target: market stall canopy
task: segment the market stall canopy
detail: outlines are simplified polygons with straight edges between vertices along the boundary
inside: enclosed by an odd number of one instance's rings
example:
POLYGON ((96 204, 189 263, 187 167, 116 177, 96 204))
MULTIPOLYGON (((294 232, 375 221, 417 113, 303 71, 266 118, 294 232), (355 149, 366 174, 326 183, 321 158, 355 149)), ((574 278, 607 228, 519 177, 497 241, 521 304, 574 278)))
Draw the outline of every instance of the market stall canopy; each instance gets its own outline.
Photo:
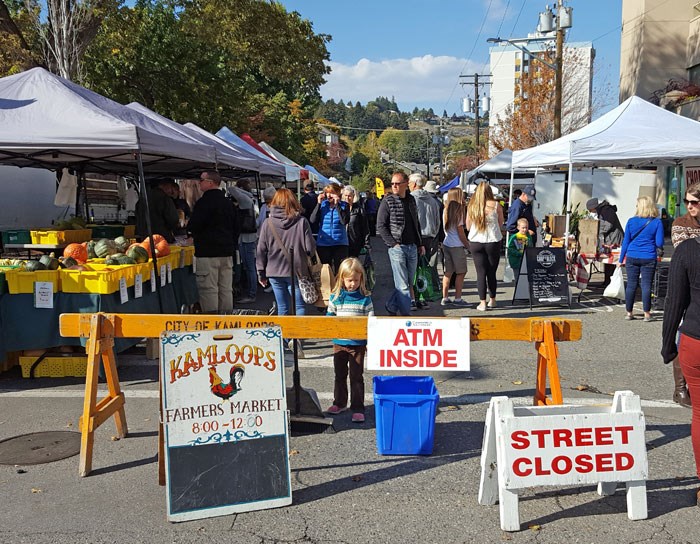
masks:
POLYGON ((298 164, 281 153, 270 145, 263 141, 258 144, 263 150, 284 164, 293 168, 298 168, 300 172, 301 179, 308 179, 308 172, 305 178, 302 171, 305 170, 298 164))
POLYGON ((311 165, 307 165, 304 167, 309 173, 311 181, 317 183, 320 187, 324 187, 330 183, 332 183, 330 179, 324 176, 319 172, 311 165))
MULTIPOLYGON (((258 162, 258 167, 261 174, 284 177, 287 181, 287 168, 281 163, 271 158, 246 142, 227 127, 225 126, 216 132, 215 136, 223 140, 233 147, 245 156, 255 158, 258 162)), ((186 127, 197 126, 187 122, 186 127)))
POLYGON ((240 136, 246 143, 258 151, 266 155, 274 160, 285 164, 286 170, 286 181, 300 181, 300 167, 295 164, 290 164, 280 160, 274 155, 270 153, 256 142, 249 134, 244 133, 240 136))
POLYGON ((40 68, 35 68, 0 80, 0 164, 24 167, 56 168, 67 167, 94 172, 126 173, 135 170, 136 154, 140 152, 146 174, 182 174, 213 167, 217 161, 214 147, 194 141, 140 113, 40 68))
MULTIPOLYGON (((478 184, 470 183, 463 187, 462 186, 462 190, 468 194, 466 195, 471 195, 477 190, 478 184)), ((494 197, 499 197, 503 196, 499 187, 495 185, 491 184, 491 187, 494 197)))
POLYGON ((460 177, 458 174, 457 176, 448 182, 438 187, 439 191, 442 193, 448 192, 447 191, 452 188, 459 187, 460 177))
POLYGON ((650 103, 636 96, 632 96, 616 108, 581 129, 553 141, 535 147, 513 152, 512 167, 518 169, 571 164, 609 166, 646 166, 673 165, 690 158, 700 158, 700 123, 673 113, 650 103))
POLYGON ((220 172, 224 173, 228 170, 241 171, 246 172, 257 171, 258 161, 253 158, 244 156, 224 141, 205 131, 195 125, 187 126, 182 125, 155 112, 136 102, 132 102, 126 106, 136 111, 155 121, 160 123, 199 144, 210 145, 214 147, 216 155, 216 161, 220 172))

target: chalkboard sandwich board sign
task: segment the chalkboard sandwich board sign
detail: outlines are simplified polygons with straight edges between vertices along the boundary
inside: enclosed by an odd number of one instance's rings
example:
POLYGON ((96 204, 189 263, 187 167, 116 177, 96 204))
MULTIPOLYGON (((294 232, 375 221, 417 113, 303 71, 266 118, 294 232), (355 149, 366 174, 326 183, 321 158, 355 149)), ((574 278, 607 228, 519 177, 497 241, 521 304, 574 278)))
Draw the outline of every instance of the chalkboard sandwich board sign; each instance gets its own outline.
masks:
POLYGON ((183 521, 282 506, 291 504, 291 483, 289 461, 289 440, 282 337, 280 327, 255 328, 179 333, 165 332, 161 334, 162 417, 165 437, 165 459, 168 521, 183 521))
POLYGON ((533 304, 563 304, 570 305, 570 295, 567 270, 566 269, 566 252, 565 248, 541 247, 526 248, 516 280, 513 300, 529 299, 531 308, 533 304))

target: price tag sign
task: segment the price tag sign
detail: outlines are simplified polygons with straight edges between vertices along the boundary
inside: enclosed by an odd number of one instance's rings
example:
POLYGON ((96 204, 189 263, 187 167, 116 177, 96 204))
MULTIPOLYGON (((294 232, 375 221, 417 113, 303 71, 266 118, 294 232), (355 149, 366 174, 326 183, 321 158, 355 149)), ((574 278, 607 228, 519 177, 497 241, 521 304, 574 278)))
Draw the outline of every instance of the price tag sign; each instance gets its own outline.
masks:
POLYGON ((167 264, 167 282, 168 284, 172 284, 172 265, 169 261, 167 264))
POLYGON ((40 308, 53 309, 53 282, 34 282, 34 308, 40 308))
POLYGON ((134 297, 137 298, 141 298, 143 294, 143 290, 142 285, 143 282, 141 274, 136 274, 135 276, 134 291, 134 297))
POLYGON ((179 256, 179 268, 184 268, 185 264, 185 251, 183 247, 180 251, 179 256))
POLYGON ((166 284, 167 276, 166 265, 161 265, 160 268, 160 284, 163 288, 166 284))
POLYGON ((157 287, 156 283, 156 279, 155 270, 151 269, 151 281, 150 279, 151 287, 151 292, 155 292, 157 287))
POLYGON ((120 298, 121 304, 125 304, 128 300, 128 293, 127 289, 126 278, 123 277, 119 279, 119 286, 120 298))
POLYGON ((196 273, 197 269, 196 261, 197 261, 196 257, 193 256, 192 265, 192 269, 193 273, 196 273))

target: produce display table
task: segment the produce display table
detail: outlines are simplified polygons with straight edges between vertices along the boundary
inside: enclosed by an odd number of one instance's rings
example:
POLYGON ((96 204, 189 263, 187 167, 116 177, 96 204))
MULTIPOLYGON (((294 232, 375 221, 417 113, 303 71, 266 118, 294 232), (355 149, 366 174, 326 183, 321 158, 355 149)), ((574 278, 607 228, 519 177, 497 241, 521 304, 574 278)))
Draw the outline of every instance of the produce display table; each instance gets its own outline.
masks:
MULTIPOLYGON (((121 313, 156 314, 160 313, 157 292, 151 292, 150 282, 144 282, 143 287, 143 297, 134 299, 134 287, 127 288, 129 299, 125 304, 121 304, 119 292, 108 294, 76 294, 59 292, 54 294, 54 309, 34 309, 34 294, 11 294, 0 295, 0 361, 5 359, 6 352, 30 349, 41 349, 64 345, 84 345, 80 338, 65 338, 59 334, 59 316, 63 313, 93 313, 98 312, 121 313)), ((180 313, 183 305, 194 304, 198 299, 195 275, 191 266, 172 270, 172 283, 160 288, 163 304, 163 313, 174 314, 180 313)), ((117 338, 115 342, 115 351, 121 352, 136 344, 140 338, 117 338)))

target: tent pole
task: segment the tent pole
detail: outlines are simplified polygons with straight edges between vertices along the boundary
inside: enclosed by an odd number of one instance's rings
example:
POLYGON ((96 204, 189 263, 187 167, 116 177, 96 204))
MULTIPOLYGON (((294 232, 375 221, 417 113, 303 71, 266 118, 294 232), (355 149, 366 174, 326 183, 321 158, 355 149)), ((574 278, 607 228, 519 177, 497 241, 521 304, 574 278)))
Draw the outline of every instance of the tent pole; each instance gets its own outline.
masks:
MULTIPOLYGON (((676 180, 676 193, 675 218, 679 218, 681 214, 680 215, 681 209, 681 200, 682 196, 681 185, 681 181, 678 175, 678 162, 676 162, 674 173, 674 176, 676 180)), ((686 189, 688 184, 686 180, 686 189)))
POLYGON ((152 228, 150 214, 150 206, 148 199, 145 176, 143 168, 142 157, 140 151, 136 151, 136 155, 140 188, 141 196, 145 211, 145 215, 146 227, 150 246, 153 269, 155 273, 156 289, 160 314, 164 313, 160 283, 160 277, 157 262, 157 257, 155 253, 155 244, 153 238, 152 228))
MULTIPOLYGON (((514 169, 511 165, 511 173, 509 190, 508 201, 508 209, 510 214, 510 207, 512 204, 513 191, 514 181, 514 169)), ((506 230, 506 249, 508 246, 510 235, 506 230)), ((507 258, 506 260, 506 266, 508 263, 507 258)), ((507 217, 506 220, 507 223, 507 217)))
POLYGON ((565 208, 566 213, 565 228, 565 235, 564 248, 568 250, 569 242, 569 232, 571 215, 572 211, 571 200, 571 196, 573 181, 573 164, 571 161, 569 164, 568 174, 567 193, 565 208))
POLYGON ((259 171, 255 173, 255 181, 257 194, 258 206, 262 206, 263 201, 262 199, 261 184, 261 180, 259 171))

